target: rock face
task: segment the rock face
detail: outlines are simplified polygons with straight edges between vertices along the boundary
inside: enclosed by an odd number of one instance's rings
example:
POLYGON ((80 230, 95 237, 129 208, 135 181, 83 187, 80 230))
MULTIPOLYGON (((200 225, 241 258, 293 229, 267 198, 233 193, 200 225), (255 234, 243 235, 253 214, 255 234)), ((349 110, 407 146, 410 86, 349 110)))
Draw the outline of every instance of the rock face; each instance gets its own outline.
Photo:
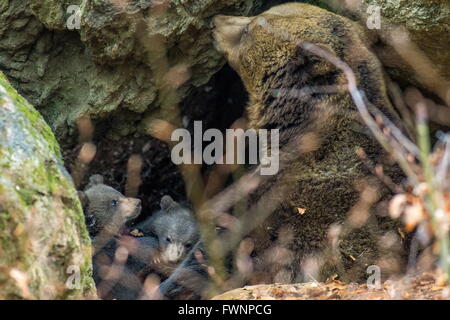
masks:
POLYGON ((448 37, 450 30, 450 2, 443 0, 414 0, 410 1, 394 0, 366 0, 366 4, 377 5, 381 8, 382 19, 394 25, 401 25, 405 27, 411 35, 412 39, 423 52, 434 62, 436 67, 443 76, 450 79, 450 71, 447 67, 450 62, 450 37, 448 37))
POLYGON ((419 85, 441 97, 441 99, 450 104, 450 71, 448 67, 450 63, 450 1, 444 0, 363 0, 364 6, 359 9, 366 19, 368 5, 378 6, 381 14, 381 29, 377 31, 387 46, 379 55, 388 71, 398 80, 419 85), (402 37, 395 34, 398 27, 408 32, 409 38, 414 46, 402 43, 402 37), (414 49, 419 49, 419 57, 414 49))
POLYGON ((94 287, 92 277, 90 241, 85 225, 83 213, 71 178, 63 166, 58 145, 51 130, 37 111, 11 87, 4 75, 0 72, 0 299, 28 298, 33 299, 76 299, 92 296, 94 287))
POLYGON ((219 12, 234 14, 247 14, 252 7, 252 1, 230 0, 165 1, 160 1, 158 6, 152 7, 150 0, 124 2, 87 0, 72 1, 38 0, 12 0, 0 3, 0 67, 10 79, 15 88, 41 111, 54 130, 65 128, 81 115, 88 114, 95 118, 105 117, 120 112, 121 124, 115 128, 123 135, 132 134, 144 112, 155 112, 159 107, 162 99, 157 89, 160 84, 153 75, 162 66, 167 70, 181 70, 186 81, 182 81, 177 94, 181 100, 191 88, 206 83, 212 75, 220 69, 224 62, 219 53, 214 50, 210 37, 209 24, 210 17, 219 12), (158 49, 153 37, 158 37, 165 47, 160 53, 165 62, 148 60, 147 50, 158 49))

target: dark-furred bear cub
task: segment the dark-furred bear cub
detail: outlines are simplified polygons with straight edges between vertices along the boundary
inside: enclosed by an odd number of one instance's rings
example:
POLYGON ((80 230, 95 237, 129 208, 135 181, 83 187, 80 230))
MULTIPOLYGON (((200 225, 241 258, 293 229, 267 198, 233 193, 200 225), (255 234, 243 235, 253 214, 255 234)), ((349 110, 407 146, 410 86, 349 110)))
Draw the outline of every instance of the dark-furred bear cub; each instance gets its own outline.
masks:
POLYGON ((135 237, 123 236, 120 241, 120 245, 126 248, 130 254, 127 263, 127 268, 133 272, 140 280, 142 285, 136 297, 134 298, 144 298, 153 297, 145 292, 143 284, 148 276, 156 276, 162 281, 171 275, 177 267, 180 262, 185 258, 199 238, 199 232, 193 212, 188 206, 184 206, 174 201, 171 197, 166 195, 162 198, 160 203, 161 209, 145 220, 134 227, 138 234, 143 236, 135 237))
MULTIPOLYGON (((113 188, 104 184, 103 177, 97 174, 90 177, 89 183, 84 190, 78 192, 85 214, 86 223, 90 236, 98 242, 102 238, 105 240, 119 234, 126 224, 138 217, 141 211, 141 202, 139 199, 126 197, 113 188)), ((100 250, 100 242, 96 248, 100 250)), ((96 246, 95 240, 93 245, 96 246)))
POLYGON ((83 205, 87 226, 92 239, 94 250, 93 260, 94 278, 100 299, 109 299, 132 300, 141 298, 144 294, 142 289, 146 277, 151 274, 156 274, 162 277, 168 277, 179 261, 185 257, 191 245, 198 240, 198 231, 193 214, 188 208, 180 205, 169 196, 164 196, 161 201, 161 210, 135 227, 144 236, 136 237, 129 235, 127 226, 141 213, 140 200, 126 197, 116 190, 104 184, 102 176, 94 174, 84 191, 80 191, 79 195, 83 205))
POLYGON ((160 203, 161 209, 145 221, 136 226, 144 235, 153 236, 158 239, 160 256, 163 263, 177 263, 184 258, 198 240, 199 236, 199 231, 192 211, 187 207, 185 207, 174 201, 171 197, 166 195, 162 198, 160 203))
POLYGON ((94 175, 90 178, 89 183, 83 191, 79 191, 79 197, 82 203, 85 215, 86 224, 92 240, 93 250, 93 276, 96 284, 99 297, 103 299, 135 299, 141 287, 141 283, 132 270, 129 270, 128 259, 121 261, 118 255, 118 240, 122 235, 127 233, 127 225, 133 222, 139 215, 141 211, 141 203, 139 199, 125 197, 118 191, 111 187, 104 184, 102 175, 94 175), (119 272, 112 274, 113 266, 123 268, 121 269, 116 268, 119 272))

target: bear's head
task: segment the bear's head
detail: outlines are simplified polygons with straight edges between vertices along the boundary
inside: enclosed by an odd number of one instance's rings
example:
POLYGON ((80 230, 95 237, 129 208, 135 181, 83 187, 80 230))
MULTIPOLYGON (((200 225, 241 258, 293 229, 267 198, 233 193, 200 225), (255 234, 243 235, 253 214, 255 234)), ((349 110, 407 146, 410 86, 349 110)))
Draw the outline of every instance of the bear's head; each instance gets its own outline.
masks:
MULTIPOLYGON (((357 84, 370 102, 395 120, 396 114, 388 98, 381 64, 370 48, 375 39, 373 35, 351 20, 315 6, 303 3, 289 3, 273 7, 269 10, 253 17, 238 17, 219 15, 213 18, 215 45, 225 56, 229 64, 240 76, 248 92, 250 101, 246 111, 252 128, 298 128, 299 132, 326 130, 332 132, 335 125, 343 119, 349 123, 354 122, 357 111, 346 89, 347 80, 343 72, 330 62, 304 46, 311 43, 318 49, 338 58, 348 64, 355 74, 357 84)), ((280 132, 281 142, 294 135, 280 132)))
MULTIPOLYGON (((213 20, 215 45, 225 56, 231 67, 235 69, 240 76, 249 94, 250 102, 248 113, 255 128, 270 123, 276 128, 282 121, 269 114, 265 108, 272 106, 278 109, 283 105, 286 114, 289 108, 298 109, 298 102, 303 99, 301 95, 287 107, 284 98, 279 98, 280 94, 287 91, 299 93, 323 86, 335 85, 339 87, 348 83, 341 71, 328 61, 302 46, 306 43, 312 44, 343 60, 355 71, 356 77, 371 102, 376 105, 386 105, 382 71, 379 62, 369 48, 374 39, 357 24, 348 19, 318 7, 301 3, 289 3, 274 7, 259 15, 252 17, 215 16, 213 20)), ((301 119, 301 116, 296 116, 291 119, 281 119, 290 122, 301 119)), ((328 94, 321 92, 319 96, 325 98, 328 94)), ((278 117, 283 116, 280 112, 275 115, 278 117)), ((343 105, 351 107, 351 102, 343 105)), ((344 93, 345 89, 339 89, 344 93)))
POLYGON ((87 227, 90 234, 94 235, 103 230, 115 234, 128 222, 136 218, 141 213, 141 202, 139 199, 126 197, 113 188, 104 184, 102 175, 94 175, 90 177, 90 181, 84 191, 79 191, 79 197, 82 203, 85 215, 87 227))
MULTIPOLYGON (((298 49, 301 42, 310 42, 339 54, 342 49, 342 42, 346 41, 345 36, 350 26, 342 19, 331 19, 337 16, 320 8, 311 5, 298 3, 291 3, 273 7, 269 10, 257 16, 251 17, 238 17, 219 15, 214 17, 213 24, 215 28, 213 32, 218 49, 224 53, 229 63, 241 76, 249 92, 253 92, 268 77, 275 76, 281 67, 294 60, 300 65, 305 65, 305 54, 298 49)), ((319 76, 329 71, 331 67, 318 58, 312 71, 311 76, 319 76)))
POLYGON ((165 263, 177 263, 183 259, 192 248, 199 238, 199 231, 194 214, 190 208, 182 205, 175 201, 170 196, 166 195, 160 201, 161 210, 153 214, 151 218, 135 226, 145 234, 155 236, 158 240, 161 257, 165 263))

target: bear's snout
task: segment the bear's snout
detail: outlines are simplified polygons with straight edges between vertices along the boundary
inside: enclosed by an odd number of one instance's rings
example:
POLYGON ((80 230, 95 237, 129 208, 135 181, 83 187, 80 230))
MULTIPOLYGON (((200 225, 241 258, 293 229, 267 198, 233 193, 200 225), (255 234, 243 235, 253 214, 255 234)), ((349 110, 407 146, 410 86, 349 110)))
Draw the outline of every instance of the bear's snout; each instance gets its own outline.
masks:
POLYGON ((119 200, 120 205, 119 208, 120 214, 128 219, 133 219, 137 217, 140 214, 141 210, 141 202, 139 199, 133 198, 128 198, 124 197, 119 200))
POLYGON ((238 63, 238 54, 241 37, 243 33, 244 28, 250 23, 251 19, 247 17, 238 17, 221 15, 217 15, 213 18, 212 23, 214 27, 213 32, 214 40, 215 40, 214 44, 217 50, 225 55, 228 61, 233 68, 237 71, 238 63))

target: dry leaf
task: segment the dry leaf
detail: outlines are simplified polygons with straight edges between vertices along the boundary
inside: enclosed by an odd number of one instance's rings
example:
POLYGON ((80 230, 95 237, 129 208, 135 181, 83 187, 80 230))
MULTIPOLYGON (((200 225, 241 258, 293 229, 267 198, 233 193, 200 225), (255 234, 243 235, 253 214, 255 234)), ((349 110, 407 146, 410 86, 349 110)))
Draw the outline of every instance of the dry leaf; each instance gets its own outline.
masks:
POLYGON ((133 229, 130 233, 130 235, 137 237, 143 237, 144 235, 141 231, 137 229, 133 229))

